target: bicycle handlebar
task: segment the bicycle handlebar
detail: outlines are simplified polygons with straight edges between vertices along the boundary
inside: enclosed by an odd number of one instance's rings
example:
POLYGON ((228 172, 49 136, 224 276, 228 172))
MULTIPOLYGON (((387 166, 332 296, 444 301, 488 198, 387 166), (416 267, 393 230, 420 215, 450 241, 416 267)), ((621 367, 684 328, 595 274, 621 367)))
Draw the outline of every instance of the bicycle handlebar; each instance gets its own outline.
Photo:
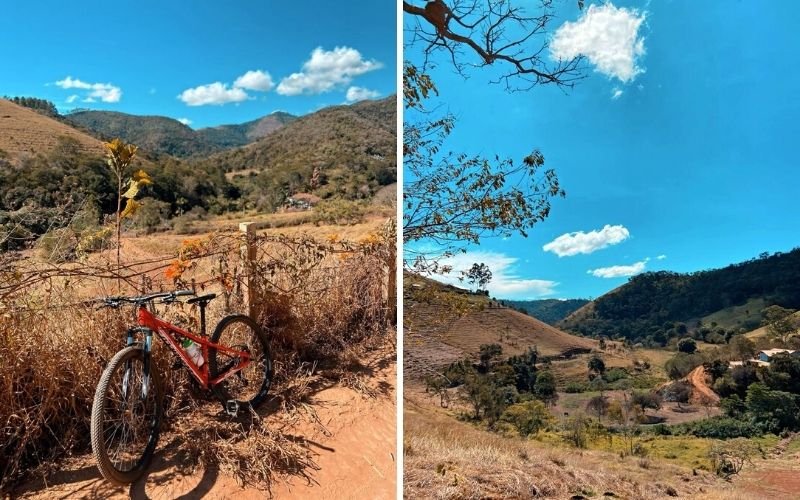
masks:
POLYGON ((178 297, 189 296, 197 295, 191 290, 176 290, 178 291, 166 292, 158 292, 146 295, 129 297, 119 296, 108 297, 97 299, 97 301, 102 303, 103 306, 115 308, 119 307, 124 303, 141 304, 153 301, 162 297, 162 302, 166 303, 175 301, 178 297))

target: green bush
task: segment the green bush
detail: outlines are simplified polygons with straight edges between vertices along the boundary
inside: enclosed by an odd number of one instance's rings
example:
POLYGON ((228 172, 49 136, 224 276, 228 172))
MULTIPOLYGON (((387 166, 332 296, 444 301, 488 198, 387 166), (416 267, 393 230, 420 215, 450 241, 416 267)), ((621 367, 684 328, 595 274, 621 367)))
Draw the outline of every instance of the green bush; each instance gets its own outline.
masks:
POLYGON ((526 437, 531 434, 536 434, 542 429, 548 426, 554 419, 543 402, 536 400, 531 400, 525 402, 514 404, 505 409, 500 418, 501 421, 513 425, 517 430, 520 436, 526 437))
POLYGON ((134 227, 141 230, 147 235, 161 229, 167 228, 165 222, 169 219, 171 212, 171 205, 166 202, 149 197, 140 200, 141 206, 136 213, 133 219, 134 227))
POLYGON ((603 377, 607 382, 612 383, 616 382, 616 381, 628 378, 629 376, 628 372, 623 368, 615 367, 610 369, 605 373, 603 377))
POLYGON ((366 206, 364 202, 344 200, 345 199, 323 200, 314 207, 314 222, 319 223, 339 225, 350 225, 362 222, 366 211, 366 206))
POLYGON ((564 392, 569 393, 581 393, 586 392, 587 388, 586 384, 578 382, 568 382, 564 388, 564 392))
POLYGON ((727 417, 713 417, 711 418, 697 421, 677 426, 675 430, 679 432, 693 435, 697 437, 717 439, 729 439, 743 437, 749 438, 759 436, 763 434, 762 430, 758 426, 751 422, 727 417))

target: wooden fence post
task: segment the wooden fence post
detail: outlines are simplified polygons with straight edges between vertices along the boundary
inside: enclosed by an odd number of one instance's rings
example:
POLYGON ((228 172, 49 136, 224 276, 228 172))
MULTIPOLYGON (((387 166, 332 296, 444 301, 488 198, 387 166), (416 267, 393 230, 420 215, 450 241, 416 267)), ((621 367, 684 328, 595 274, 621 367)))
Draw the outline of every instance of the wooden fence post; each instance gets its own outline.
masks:
POLYGON ((243 237, 243 242, 241 248, 241 257, 244 263, 247 310, 248 316, 257 321, 258 320, 257 295, 254 276, 255 262, 257 258, 256 231, 256 225, 251 222, 244 222, 239 224, 239 229, 243 237))
POLYGON ((387 260, 384 267, 384 285, 383 296, 387 308, 390 314, 394 324, 397 324, 397 277, 396 248, 392 247, 389 252, 387 260))

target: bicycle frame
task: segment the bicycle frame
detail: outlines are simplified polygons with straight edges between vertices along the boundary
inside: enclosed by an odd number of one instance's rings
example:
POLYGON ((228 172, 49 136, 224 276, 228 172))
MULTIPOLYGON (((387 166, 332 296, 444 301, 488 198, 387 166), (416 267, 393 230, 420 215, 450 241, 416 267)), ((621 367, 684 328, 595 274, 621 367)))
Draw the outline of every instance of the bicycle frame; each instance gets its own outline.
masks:
MULTIPOLYGON (((142 303, 137 306, 137 322, 141 328, 136 330, 144 330, 146 337, 145 348, 149 351, 149 339, 154 331, 169 345, 187 367, 203 389, 208 389, 218 384, 250 364, 251 356, 247 351, 241 351, 219 344, 210 341, 203 337, 177 327, 158 318, 142 303), (210 378, 208 359, 210 347, 218 351, 238 358, 239 362, 226 370, 213 379, 210 378), (188 338, 200 345, 202 354, 205 361, 202 366, 198 367, 181 347, 176 336, 188 338)), ((128 331, 128 344, 133 342, 133 331, 128 331)), ((150 358, 147 352, 146 359, 150 358)))

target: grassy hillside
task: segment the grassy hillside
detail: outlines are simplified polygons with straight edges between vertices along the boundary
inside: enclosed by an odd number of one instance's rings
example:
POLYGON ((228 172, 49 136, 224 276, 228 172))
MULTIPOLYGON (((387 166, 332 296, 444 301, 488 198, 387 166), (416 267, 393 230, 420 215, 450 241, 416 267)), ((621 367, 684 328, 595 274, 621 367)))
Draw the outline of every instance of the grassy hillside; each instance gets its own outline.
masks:
POLYGON ((568 299, 564 300, 556 299, 543 299, 541 300, 501 300, 503 304, 532 316, 551 325, 554 325, 568 316, 575 311, 589 302, 587 299, 568 299))
POLYGON ((543 433, 532 439, 512 438, 487 431, 457 420, 452 412, 433 407, 433 401, 419 393, 406 398, 404 413, 404 475, 405 493, 408 498, 601 498, 656 499, 677 497, 713 500, 729 499, 748 500, 767 497, 747 493, 742 480, 732 484, 702 470, 660 458, 659 454, 670 454, 678 450, 685 457, 690 450, 704 459, 710 443, 695 440, 662 439, 646 445, 653 455, 650 459, 625 456, 602 440, 591 450, 571 448, 554 433, 543 433))
POLYGON ((477 357, 481 345, 494 343, 501 346, 504 356, 522 354, 530 347, 536 346, 541 356, 556 357, 592 350, 597 342, 568 334, 534 318, 491 301, 486 297, 407 273, 404 280, 404 340, 406 376, 420 378, 431 368, 439 368, 466 357, 477 357))
POLYGON ((10 160, 15 161, 24 157, 50 153, 61 146, 66 142, 70 142, 74 148, 84 153, 92 153, 101 154, 104 150, 99 140, 39 112, 13 103, 4 99, 0 99, 0 158, 5 157, 10 160))
POLYGON ((761 308, 774 304, 796 309, 800 307, 800 248, 786 253, 763 254, 756 258, 720 269, 684 274, 669 272, 645 273, 631 278, 629 282, 577 310, 557 325, 561 328, 588 336, 605 336, 663 346, 671 339, 701 328, 696 321, 703 321, 703 335, 722 335, 721 329, 729 333, 752 328, 759 317, 761 308))

